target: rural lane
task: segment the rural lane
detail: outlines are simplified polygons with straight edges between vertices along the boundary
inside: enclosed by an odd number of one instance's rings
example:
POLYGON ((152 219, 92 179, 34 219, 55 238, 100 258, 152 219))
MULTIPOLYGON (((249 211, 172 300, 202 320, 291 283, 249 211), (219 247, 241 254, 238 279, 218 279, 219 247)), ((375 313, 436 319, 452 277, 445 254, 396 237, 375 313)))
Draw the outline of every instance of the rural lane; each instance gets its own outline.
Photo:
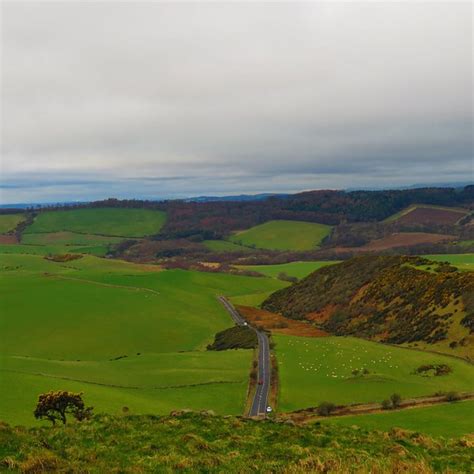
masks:
MULTIPOLYGON (((266 414, 267 403, 270 386, 271 368, 269 342, 267 334, 249 325, 249 327, 256 332, 258 340, 258 375, 256 389, 249 414, 249 416, 265 416, 266 414), (262 384, 259 383, 261 380, 262 384)), ((245 321, 229 301, 224 296, 219 296, 218 299, 229 313, 234 321, 236 325, 243 326, 247 323, 245 321)))

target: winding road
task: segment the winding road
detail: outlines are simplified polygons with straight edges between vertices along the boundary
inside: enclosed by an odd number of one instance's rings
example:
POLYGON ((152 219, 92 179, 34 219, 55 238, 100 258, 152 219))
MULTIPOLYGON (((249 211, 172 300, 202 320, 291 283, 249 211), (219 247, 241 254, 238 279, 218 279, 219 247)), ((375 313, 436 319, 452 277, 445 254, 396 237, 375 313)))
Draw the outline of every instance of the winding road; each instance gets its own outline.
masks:
MULTIPOLYGON (((256 389, 249 414, 249 416, 266 416, 267 403, 270 386, 271 366, 269 344, 268 336, 263 332, 249 325, 249 327, 256 332, 258 340, 258 376, 256 389)), ((242 326, 246 325, 246 321, 241 316, 229 301, 224 296, 218 296, 219 300, 230 314, 236 325, 242 326)))

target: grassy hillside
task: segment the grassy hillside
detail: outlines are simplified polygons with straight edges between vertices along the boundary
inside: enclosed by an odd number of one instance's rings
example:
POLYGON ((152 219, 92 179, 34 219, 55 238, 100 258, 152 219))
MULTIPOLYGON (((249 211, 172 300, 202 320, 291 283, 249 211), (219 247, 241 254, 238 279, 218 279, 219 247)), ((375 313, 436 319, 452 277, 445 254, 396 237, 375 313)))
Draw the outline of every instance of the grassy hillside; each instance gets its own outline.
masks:
POLYGON ((25 219, 25 214, 2 214, 0 217, 0 234, 2 234, 13 231, 19 223, 25 219))
POLYGON ((448 440, 395 430, 385 435, 375 432, 339 426, 295 426, 270 421, 260 422, 242 419, 188 413, 176 416, 164 417, 141 416, 98 417, 80 424, 28 430, 3 426, 0 432, 0 462, 16 471, 27 472, 72 472, 207 472, 375 472, 383 474, 398 472, 468 472, 473 463, 472 452, 468 447, 470 440, 448 440))
POLYGON ((347 416, 330 418, 326 421, 332 425, 345 426, 351 426, 356 425, 364 429, 374 430, 389 431, 394 427, 421 432, 433 436, 437 436, 454 437, 472 433, 474 422, 474 401, 469 400, 459 402, 434 406, 372 414, 353 416, 347 416))
POLYGON ((448 262, 452 265, 456 267, 460 270, 467 271, 474 271, 474 253, 467 253, 465 254, 447 254, 429 255, 423 256, 428 259, 439 262, 448 262))
POLYGON ((472 329, 474 310, 474 274, 470 272, 460 272, 452 267, 416 257, 366 257, 352 259, 339 264, 323 268, 313 273, 298 283, 271 295, 261 306, 266 310, 282 314, 290 318, 312 320, 328 332, 339 335, 351 335, 396 344, 425 344, 436 350, 469 358, 474 358, 472 329))
POLYGON ((165 212, 140 209, 94 208, 61 211, 41 212, 30 226, 26 228, 25 233, 47 233, 67 231, 90 234, 126 237, 141 237, 158 233, 165 222, 166 218, 165 212))
POLYGON ((323 337, 317 338, 299 337, 273 334, 279 367, 280 386, 279 411, 289 411, 316 406, 323 401, 328 401, 338 404, 380 402, 395 392, 399 393, 405 398, 431 395, 439 391, 473 391, 474 366, 465 361, 441 355, 395 347, 391 347, 365 340, 348 337, 323 337), (419 366, 431 364, 446 364, 453 370, 447 375, 425 377, 414 372, 419 366), (354 370, 360 371, 357 375, 352 374, 354 370), (363 375, 364 368, 369 372, 363 375))
POLYGON ((83 391, 89 395, 92 404, 104 412, 117 413, 126 405, 134 413, 166 413, 175 408, 213 409, 219 413, 242 414, 247 388, 252 351, 206 352, 206 346, 213 341, 215 333, 233 325, 228 314, 215 297, 220 294, 235 295, 274 290, 284 285, 277 280, 175 270, 162 272, 158 266, 136 265, 122 261, 101 259, 89 256, 63 263, 50 261, 35 255, 1 254, 0 259, 0 331, 3 337, 0 352, 0 419, 15 423, 34 424, 31 410, 38 393, 52 389, 83 391))
POLYGON ((330 233, 331 229, 328 225, 297 221, 275 220, 251 228, 247 230, 236 233, 229 238, 230 241, 247 246, 254 246, 257 248, 283 250, 308 250, 317 248, 324 238, 330 233))

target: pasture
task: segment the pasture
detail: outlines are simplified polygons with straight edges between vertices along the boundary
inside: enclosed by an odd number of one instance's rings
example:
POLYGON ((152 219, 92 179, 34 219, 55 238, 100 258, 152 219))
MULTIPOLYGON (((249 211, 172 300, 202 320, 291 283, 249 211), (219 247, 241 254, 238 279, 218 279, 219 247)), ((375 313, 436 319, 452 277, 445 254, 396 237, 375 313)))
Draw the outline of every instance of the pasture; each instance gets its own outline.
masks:
POLYGON ((25 217, 25 214, 0 214, 0 234, 2 234, 13 231, 19 223, 23 221, 25 217))
POLYGON ((35 424, 31 411, 38 393, 52 389, 83 391, 88 402, 100 411, 118 413, 124 405, 134 413, 168 413, 172 408, 212 409, 219 413, 239 414, 243 411, 252 351, 206 352, 205 348, 213 339, 215 333, 234 324, 215 296, 220 294, 235 295, 277 290, 284 284, 276 280, 178 270, 162 271, 159 266, 134 264, 117 260, 108 260, 89 256, 63 263, 49 261, 38 255, 14 254, 0 254, 0 330, 2 337, 0 368, 0 419, 13 423, 35 424))
POLYGON ((267 265, 239 265, 238 268, 249 270, 257 272, 272 278, 277 278, 280 273, 284 273, 289 276, 295 277, 301 279, 313 272, 328 265, 338 263, 340 262, 335 260, 333 261, 310 261, 292 262, 283 264, 267 265))
POLYGON ((461 436, 472 433, 474 424, 474 401, 469 400, 452 403, 423 407, 354 416, 345 416, 329 418, 324 423, 341 426, 351 426, 355 425, 368 430, 375 430, 388 431, 395 427, 415 431, 434 436, 453 437, 461 436))
POLYGON ((299 221, 277 220, 273 220, 236 233, 229 237, 229 241, 246 246, 274 250, 292 250, 296 251, 309 250, 318 248, 324 238, 330 234, 331 230, 331 226, 321 224, 299 221))
POLYGON ((32 224, 25 229, 25 234, 32 233, 51 233, 67 231, 80 233, 122 237, 142 237, 158 233, 165 222, 166 216, 164 212, 144 209, 106 208, 87 208, 62 211, 48 211, 39 213, 32 224))
POLYGON ((474 366, 461 360, 445 356, 386 345, 350 337, 307 338, 281 335, 273 335, 280 374, 280 387, 279 410, 290 411, 315 406, 325 400, 338 404, 380 402, 395 392, 400 393, 403 398, 431 395, 438 391, 474 391, 474 366), (414 374, 415 369, 424 364, 448 364, 452 369, 451 373, 441 376, 426 377, 414 374), (365 369, 369 370, 367 375, 360 374, 365 369), (353 370, 359 370, 359 375, 353 375, 353 370))
POLYGON ((468 271, 474 271, 474 253, 468 253, 464 254, 448 254, 426 255, 422 256, 434 261, 443 262, 448 262, 454 266, 461 270, 468 271))

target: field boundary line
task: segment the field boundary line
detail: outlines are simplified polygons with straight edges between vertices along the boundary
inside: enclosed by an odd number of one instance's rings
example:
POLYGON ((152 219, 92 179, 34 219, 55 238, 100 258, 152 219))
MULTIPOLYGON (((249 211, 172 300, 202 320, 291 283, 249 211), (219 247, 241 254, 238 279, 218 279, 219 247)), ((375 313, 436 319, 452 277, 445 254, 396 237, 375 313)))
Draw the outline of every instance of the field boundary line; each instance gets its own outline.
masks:
POLYGON ((380 403, 355 404, 351 405, 341 406, 337 409, 335 413, 329 416, 321 416, 317 414, 316 408, 312 407, 291 412, 283 413, 279 416, 283 419, 289 419, 303 424, 330 418, 341 418, 349 416, 360 416, 368 414, 377 414, 382 413, 387 414, 406 410, 432 406, 436 405, 457 403, 474 399, 474 392, 465 392, 460 394, 460 398, 455 401, 450 401, 446 400, 446 395, 421 397, 402 400, 400 406, 395 409, 385 410, 382 408, 380 403))
POLYGON ((161 390, 192 387, 223 384, 240 384, 241 381, 230 380, 228 381, 222 380, 212 381, 190 384, 186 384, 163 386, 131 386, 115 384, 110 384, 85 380, 68 377, 49 374, 38 372, 31 372, 12 369, 8 369, 2 368, 0 372, 8 372, 26 375, 56 379, 93 385, 115 388, 135 390, 161 390))
POLYGON ((133 291, 147 291, 157 295, 161 295, 158 291, 148 288, 143 287, 120 285, 105 283, 92 280, 85 279, 72 277, 66 277, 61 275, 53 274, 48 274, 47 277, 50 278, 82 282, 102 286, 114 288, 125 289, 133 291))

